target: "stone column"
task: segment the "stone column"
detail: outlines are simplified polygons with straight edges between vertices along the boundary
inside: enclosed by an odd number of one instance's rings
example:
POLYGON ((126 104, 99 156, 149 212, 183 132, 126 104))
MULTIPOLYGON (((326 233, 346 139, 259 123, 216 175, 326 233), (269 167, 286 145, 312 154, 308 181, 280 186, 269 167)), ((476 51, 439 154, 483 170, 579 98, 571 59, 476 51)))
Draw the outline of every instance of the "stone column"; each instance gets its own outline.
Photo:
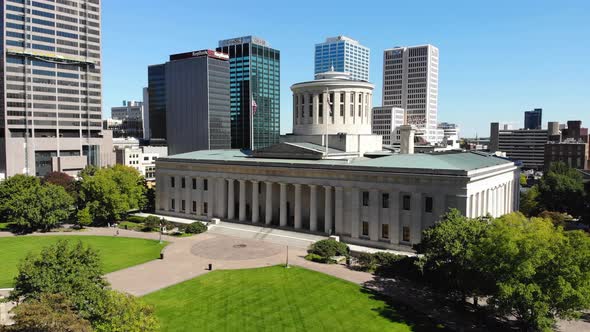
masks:
POLYGON ((181 201, 183 197, 181 193, 182 189, 181 188, 181 176, 175 176, 175 193, 174 197, 175 201, 175 207, 174 212, 181 212, 181 201))
POLYGON ((471 194, 473 195, 470 195, 470 199, 469 210, 470 208, 469 217, 471 218, 475 218, 476 216, 476 208, 477 210, 476 198, 475 194, 471 194))
POLYGON ((319 97, 320 99, 321 95, 315 94, 313 96, 313 112, 312 123, 314 124, 318 124, 319 122, 319 97))
POLYGON ((344 216, 344 204, 343 187, 335 187, 335 214, 334 212, 335 219, 334 226, 335 228, 333 232, 335 234, 339 234, 343 232, 344 226, 343 228, 344 216))
POLYGON ((390 239, 390 244, 399 244, 400 240, 400 233, 401 229, 400 222, 400 193, 397 191, 391 191, 390 194, 389 215, 390 239))
POLYGON ((252 181, 252 222, 254 223, 258 223, 259 221, 259 215, 260 211, 259 206, 259 182, 257 181, 252 181))
POLYGON ((317 231, 317 186, 315 185, 309 185, 310 189, 310 231, 314 232, 317 231))
POLYGON ((202 194, 202 186, 201 184, 202 178, 198 177, 196 178, 197 186, 194 196, 195 196, 196 206, 196 215, 201 217, 202 213, 202 201, 203 203, 202 194))
POLYGON ((228 211, 227 220, 231 220, 235 219, 235 201, 234 186, 234 179, 229 179, 227 180, 228 184, 228 200, 227 198, 228 204, 228 211))
POLYGON ((361 203, 360 192, 359 188, 352 188, 352 202, 350 202, 351 206, 352 213, 351 220, 351 237, 355 239, 359 238, 359 234, 360 228, 359 224, 360 220, 360 211, 359 207, 361 203))
POLYGON ((208 181, 209 185, 208 186, 208 193, 207 197, 208 207, 207 214, 208 218, 213 218, 214 214, 214 209, 215 195, 216 191, 215 188, 217 184, 216 178, 209 178, 208 181))
POLYGON ((280 211, 279 209, 280 217, 280 226, 282 227, 286 227, 287 225, 287 184, 285 183, 280 183, 280 211))
MULTIPOLYGON (((422 199, 422 193, 413 193, 411 197, 411 221, 412 219, 411 228, 411 233, 410 239, 412 244, 419 243, 421 241, 422 223, 422 213, 424 209, 422 199)), ((464 196, 462 199, 465 200, 464 196)))
POLYGON ((324 186, 325 190, 325 208, 324 219, 325 217, 324 224, 324 232, 330 235, 332 234, 333 230, 333 222, 332 191, 332 187, 330 186, 324 186))
POLYGON ((191 177, 187 177, 185 189, 185 203, 186 207, 185 212, 187 214, 191 214, 192 212, 192 197, 193 199, 192 190, 192 179, 191 177))
POLYGON ((272 222, 272 187, 273 183, 271 182, 265 182, 266 192, 265 198, 266 202, 265 209, 265 224, 270 225, 272 222))
POLYGON ((301 229, 302 225, 302 221, 301 200, 301 184, 294 184, 295 192, 294 214, 294 228, 297 229, 301 229))
POLYGON ((246 220, 246 207, 247 203, 246 196, 246 181, 241 179, 237 181, 239 181, 239 221, 241 222, 245 222, 246 220))
POLYGON ((370 218, 369 223, 369 236, 371 241, 379 241, 380 225, 380 220, 379 216, 381 207, 379 203, 379 190, 370 190, 369 203, 369 214, 370 218))

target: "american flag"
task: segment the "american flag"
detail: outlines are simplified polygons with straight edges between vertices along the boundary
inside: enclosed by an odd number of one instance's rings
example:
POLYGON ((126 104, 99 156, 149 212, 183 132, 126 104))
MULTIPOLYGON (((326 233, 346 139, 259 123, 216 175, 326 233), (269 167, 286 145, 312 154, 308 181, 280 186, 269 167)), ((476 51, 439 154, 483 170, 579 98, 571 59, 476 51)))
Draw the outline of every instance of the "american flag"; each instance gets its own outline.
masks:
POLYGON ((257 108, 258 107, 256 102, 253 98, 252 103, 252 115, 254 116, 256 114, 257 108))

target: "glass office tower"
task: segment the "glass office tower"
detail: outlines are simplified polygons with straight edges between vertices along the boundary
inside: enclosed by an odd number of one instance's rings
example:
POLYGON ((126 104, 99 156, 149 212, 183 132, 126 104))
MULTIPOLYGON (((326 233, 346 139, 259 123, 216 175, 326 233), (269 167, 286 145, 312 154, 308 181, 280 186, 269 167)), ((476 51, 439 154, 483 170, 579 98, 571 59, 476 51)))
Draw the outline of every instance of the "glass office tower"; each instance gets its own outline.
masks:
POLYGON ((150 110, 149 115, 149 120, 151 136, 151 139, 158 140, 167 140, 166 125, 166 69, 165 64, 159 64, 157 65, 148 66, 148 102, 150 110))
POLYGON ((537 108, 531 111, 525 111, 525 125, 524 129, 542 129, 542 110, 541 108, 537 108))
POLYGON ((351 80, 358 80, 369 81, 370 50, 355 40, 344 36, 327 38, 325 42, 315 45, 315 74, 326 72, 332 69, 338 72, 347 72, 351 74, 351 80))
POLYGON ((220 41, 217 50, 230 55, 230 59, 231 141, 232 148, 249 149, 254 150, 278 143, 280 134, 280 52, 269 47, 266 41, 252 36, 247 36, 220 41))

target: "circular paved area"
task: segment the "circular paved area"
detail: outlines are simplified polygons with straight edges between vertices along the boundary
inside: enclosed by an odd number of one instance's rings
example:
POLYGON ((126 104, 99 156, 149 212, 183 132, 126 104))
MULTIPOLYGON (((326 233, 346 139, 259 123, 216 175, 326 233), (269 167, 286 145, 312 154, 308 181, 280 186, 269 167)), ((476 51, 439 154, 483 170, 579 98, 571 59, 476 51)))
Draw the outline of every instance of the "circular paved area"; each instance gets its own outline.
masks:
POLYGON ((257 240, 252 240, 236 238, 224 237, 220 242, 220 238, 214 238, 202 241, 192 246, 191 251, 192 254, 203 258, 228 261, 258 259, 273 256, 278 254, 283 250, 284 246, 257 240))

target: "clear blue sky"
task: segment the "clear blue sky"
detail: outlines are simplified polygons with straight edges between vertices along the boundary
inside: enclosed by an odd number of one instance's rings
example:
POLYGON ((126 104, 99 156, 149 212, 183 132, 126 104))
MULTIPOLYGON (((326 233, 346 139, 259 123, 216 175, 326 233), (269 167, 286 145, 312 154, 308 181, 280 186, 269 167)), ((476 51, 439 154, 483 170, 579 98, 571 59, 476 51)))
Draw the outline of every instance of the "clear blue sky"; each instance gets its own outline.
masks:
POLYGON ((292 84, 313 78, 313 46, 328 37, 343 34, 356 39, 371 49, 371 81, 375 84, 374 105, 381 104, 382 53, 385 48, 431 43, 440 49, 440 67, 439 120, 461 124, 463 136, 488 135, 490 121, 510 122, 522 127, 523 111, 538 107, 544 108, 543 122, 579 119, 590 126, 590 1, 503 0, 485 1, 397 1, 295 1, 117 0, 103 0, 103 67, 105 116, 110 115, 110 107, 119 105, 123 100, 142 100, 142 87, 147 86, 147 65, 165 62, 169 54, 216 47, 218 40, 252 34, 265 39, 281 52, 281 132, 291 132, 292 97, 289 88, 292 84))

